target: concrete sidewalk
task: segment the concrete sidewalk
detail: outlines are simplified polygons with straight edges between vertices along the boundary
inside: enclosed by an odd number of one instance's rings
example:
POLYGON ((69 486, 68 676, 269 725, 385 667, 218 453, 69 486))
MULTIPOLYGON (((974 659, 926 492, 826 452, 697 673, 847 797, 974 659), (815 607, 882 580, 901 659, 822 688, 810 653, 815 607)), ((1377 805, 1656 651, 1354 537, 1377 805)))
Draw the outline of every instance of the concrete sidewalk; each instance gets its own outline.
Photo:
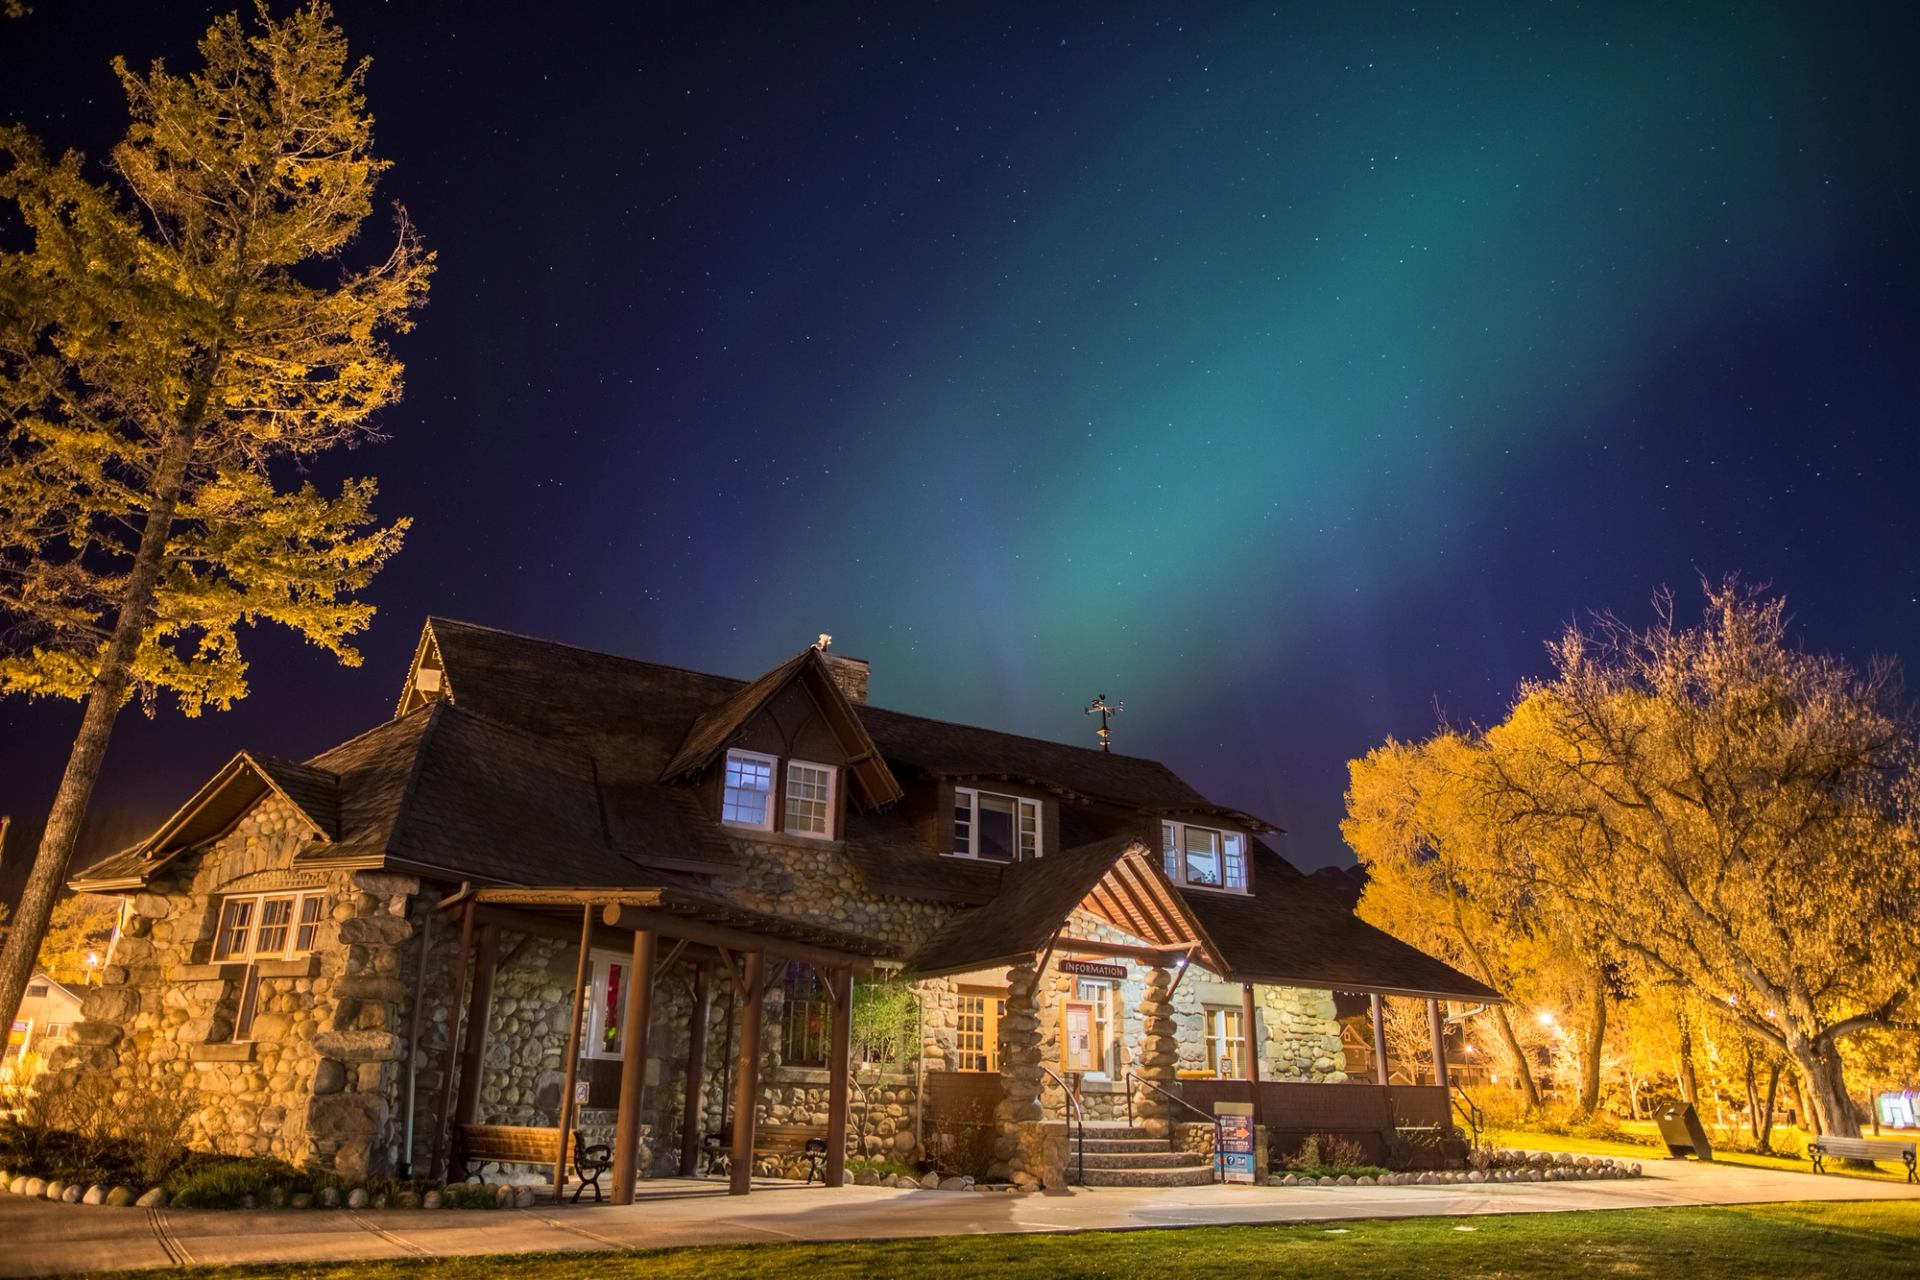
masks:
POLYGON ((713 1181, 651 1180, 632 1207, 539 1205, 531 1210, 244 1211, 145 1210, 65 1205, 0 1195, 0 1276, 41 1275, 198 1264, 280 1263, 804 1240, 808 1241, 1321 1221, 1357 1218, 1495 1214, 1803 1200, 1920 1200, 1920 1188, 1864 1179, 1690 1163, 1652 1162, 1640 1179, 1564 1183, 1332 1188, 1213 1186, 1173 1190, 1100 1188, 1055 1195, 928 1192, 767 1182, 745 1199, 727 1196, 713 1181))

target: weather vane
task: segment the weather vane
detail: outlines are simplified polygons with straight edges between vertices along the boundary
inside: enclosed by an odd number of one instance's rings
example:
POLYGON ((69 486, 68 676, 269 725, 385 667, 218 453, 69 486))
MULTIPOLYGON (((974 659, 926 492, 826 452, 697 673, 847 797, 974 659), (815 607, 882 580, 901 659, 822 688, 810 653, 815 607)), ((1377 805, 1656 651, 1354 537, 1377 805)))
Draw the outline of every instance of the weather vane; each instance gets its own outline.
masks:
POLYGON ((1097 696, 1085 710, 1085 714, 1099 714, 1101 719, 1098 731, 1100 742, 1100 749, 1104 752, 1110 751, 1110 717, 1124 711, 1124 702, 1108 703, 1106 695, 1102 694, 1097 696))

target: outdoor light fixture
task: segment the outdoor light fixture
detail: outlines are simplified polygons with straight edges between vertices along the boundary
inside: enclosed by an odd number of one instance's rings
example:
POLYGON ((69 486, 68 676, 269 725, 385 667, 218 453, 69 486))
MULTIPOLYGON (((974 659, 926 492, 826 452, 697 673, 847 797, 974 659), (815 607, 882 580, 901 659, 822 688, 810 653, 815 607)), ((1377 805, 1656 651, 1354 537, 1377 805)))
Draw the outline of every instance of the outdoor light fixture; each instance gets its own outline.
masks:
POLYGON ((1543 1011, 1538 1014, 1537 1019, 1540 1026, 1547 1028, 1553 1027, 1555 1023, 1554 1015, 1549 1011, 1543 1011))

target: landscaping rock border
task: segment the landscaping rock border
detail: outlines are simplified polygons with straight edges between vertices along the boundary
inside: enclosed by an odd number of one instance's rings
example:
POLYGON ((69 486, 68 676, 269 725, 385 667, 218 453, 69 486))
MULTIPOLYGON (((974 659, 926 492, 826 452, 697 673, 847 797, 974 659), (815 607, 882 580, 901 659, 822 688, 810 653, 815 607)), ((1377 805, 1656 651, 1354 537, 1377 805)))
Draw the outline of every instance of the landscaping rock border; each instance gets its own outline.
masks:
POLYGON ((1497 1150, 1490 1153, 1487 1167, 1465 1170, 1389 1173, 1377 1177, 1340 1175, 1336 1177, 1319 1178, 1290 1174, 1277 1180, 1281 1186, 1423 1186, 1561 1182, 1644 1177, 1642 1163, 1607 1157, 1593 1157, 1561 1152, 1497 1150))

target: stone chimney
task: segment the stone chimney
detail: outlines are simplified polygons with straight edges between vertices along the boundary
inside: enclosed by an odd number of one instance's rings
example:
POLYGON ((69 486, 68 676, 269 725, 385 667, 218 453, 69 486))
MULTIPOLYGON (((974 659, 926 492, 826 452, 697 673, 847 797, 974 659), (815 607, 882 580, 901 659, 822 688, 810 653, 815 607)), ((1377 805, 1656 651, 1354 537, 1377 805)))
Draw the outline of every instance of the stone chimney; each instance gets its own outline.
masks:
POLYGON ((820 653, 832 678, 845 697, 854 704, 867 703, 870 666, 868 660, 845 656, 830 651, 832 636, 823 632, 814 646, 820 653))

